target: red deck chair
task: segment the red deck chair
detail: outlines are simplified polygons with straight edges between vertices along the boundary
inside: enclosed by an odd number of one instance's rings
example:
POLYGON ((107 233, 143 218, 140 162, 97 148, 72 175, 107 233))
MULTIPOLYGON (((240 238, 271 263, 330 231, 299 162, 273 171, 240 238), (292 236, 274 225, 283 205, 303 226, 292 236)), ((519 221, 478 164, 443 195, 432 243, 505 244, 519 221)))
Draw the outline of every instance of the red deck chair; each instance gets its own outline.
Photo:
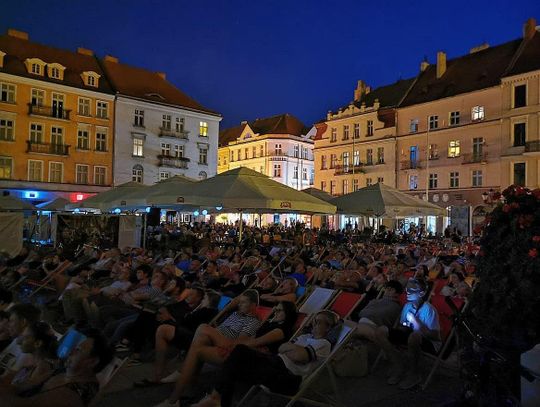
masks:
POLYGON ((294 330, 297 331, 301 326, 305 319, 307 315, 308 314, 300 313, 300 311, 297 315, 297 319, 294 326, 294 330))
POLYGON ((263 322, 267 320, 269 318, 273 311, 273 308, 269 307, 262 306, 258 306, 256 310, 256 313, 259 320, 263 322))
POLYGON ((448 280, 446 279, 436 279, 433 286, 432 293, 433 296, 440 294, 441 291, 446 284, 447 286, 448 280))
POLYGON ((342 291, 335 297, 333 302, 330 304, 329 309, 339 315, 343 319, 347 318, 356 307, 361 300, 364 295, 342 291))

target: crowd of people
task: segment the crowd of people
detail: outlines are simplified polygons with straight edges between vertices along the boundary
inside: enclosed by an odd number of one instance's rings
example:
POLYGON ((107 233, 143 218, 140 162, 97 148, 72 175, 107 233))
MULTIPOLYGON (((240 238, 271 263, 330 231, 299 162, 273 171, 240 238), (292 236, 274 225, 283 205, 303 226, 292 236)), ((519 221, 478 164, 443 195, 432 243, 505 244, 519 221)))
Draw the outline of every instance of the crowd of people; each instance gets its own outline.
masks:
MULTIPOLYGON (((174 390, 159 406, 178 405, 206 362, 221 368, 218 380, 207 387, 211 394, 199 402, 198 406, 231 406, 240 384, 262 384, 276 392, 291 395, 298 390, 304 378, 329 356, 336 342, 331 333, 340 323, 340 315, 323 308, 302 321, 298 308, 314 287, 361 294, 361 300, 348 317, 357 323, 354 336, 373 343, 383 350, 390 362, 388 383, 407 390, 421 383, 419 363, 422 352, 438 353, 442 342, 437 311, 428 298, 435 291, 439 295, 464 299, 470 294, 478 246, 451 238, 372 240, 357 241, 350 230, 336 232, 307 229, 300 225, 263 228, 245 227, 241 242, 234 225, 198 224, 173 229, 191 242, 176 252, 154 242, 148 249, 81 246, 79 250, 63 248, 25 248, 15 258, 0 258, 0 399, 9 401, 8 405, 54 405, 87 406, 95 399, 101 387, 96 374, 109 364, 114 354, 130 357, 125 366, 153 363, 152 376, 134 383, 135 387, 159 386, 164 383, 175 383, 174 390), (77 331, 81 339, 66 353, 65 338, 70 331, 77 331), (173 372, 169 371, 171 351, 181 355, 173 372), (265 308, 271 310, 263 316, 259 311, 265 308)), ((152 233, 173 233, 164 225, 152 233)))

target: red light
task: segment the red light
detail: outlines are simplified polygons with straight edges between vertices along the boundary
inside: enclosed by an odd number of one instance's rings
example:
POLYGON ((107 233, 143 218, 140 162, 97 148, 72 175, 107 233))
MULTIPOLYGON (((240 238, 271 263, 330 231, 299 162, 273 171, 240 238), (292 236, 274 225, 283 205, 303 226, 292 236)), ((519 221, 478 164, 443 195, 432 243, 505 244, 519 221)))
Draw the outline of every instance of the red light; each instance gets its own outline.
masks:
POLYGON ((78 201, 82 201, 84 199, 84 195, 82 194, 77 194, 76 196, 76 200, 78 201))

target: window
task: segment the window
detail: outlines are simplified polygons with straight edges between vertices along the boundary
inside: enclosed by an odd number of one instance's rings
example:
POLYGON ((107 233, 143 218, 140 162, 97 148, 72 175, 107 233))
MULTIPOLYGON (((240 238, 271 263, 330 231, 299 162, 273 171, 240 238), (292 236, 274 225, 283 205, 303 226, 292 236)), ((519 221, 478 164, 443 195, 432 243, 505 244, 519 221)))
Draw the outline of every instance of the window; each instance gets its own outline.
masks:
POLYGON ((237 151, 237 161, 240 161, 241 159, 241 151, 239 148, 237 151))
POLYGON ((230 162, 233 162, 234 160, 234 151, 231 151, 230 154, 230 162))
POLYGON ((327 160, 326 155, 322 155, 321 158, 321 170, 323 170, 327 169, 327 160))
POLYGON ((171 129, 171 116, 169 115, 163 115, 162 118, 162 129, 170 131, 171 129))
POLYGON ((513 130, 514 135, 513 140, 513 146, 524 146, 526 142, 526 123, 514 123, 513 130))
POLYGON ((326 185, 327 185, 326 181, 321 181, 321 183, 320 187, 322 191, 325 191, 326 189, 326 185))
POLYGON ((384 183, 384 177, 378 177, 377 180, 378 183, 384 183))
POLYGON ((0 179, 11 179, 12 175, 12 166, 13 162, 11 157, 0 157, 0 179))
POLYGON ((78 130, 77 141, 77 149, 85 150, 89 150, 89 134, 88 130, 80 129, 78 130))
POLYGON ((301 158, 304 159, 308 159, 308 148, 306 147, 302 147, 302 151, 301 149, 302 154, 301 158))
POLYGON ((96 116, 97 118, 106 119, 108 118, 108 103, 103 101, 97 101, 96 110, 96 116))
POLYGON ((199 179, 199 180, 203 180, 207 178, 207 173, 204 171, 200 171, 198 175, 199 179))
POLYGON ((95 166, 94 169, 94 184, 99 185, 106 185, 106 167, 99 166, 95 166))
POLYGON ((433 116, 429 116, 429 128, 430 130, 439 128, 438 127, 438 115, 431 115, 433 116))
POLYGON ((460 125, 460 112, 458 111, 453 111, 455 112, 450 112, 449 118, 449 122, 450 126, 460 125))
POLYGON ((42 75, 42 66, 40 64, 34 63, 32 64, 31 65, 31 73, 38 75, 42 75))
POLYGON ((244 159, 246 159, 246 161, 249 157, 249 148, 245 148, 244 151, 244 159))
POLYGON ((415 118, 410 120, 410 133, 414 133, 418 132, 419 120, 415 118))
POLYGON ((438 148, 436 144, 430 144, 429 147, 429 159, 431 160, 438 159, 439 157, 438 148))
POLYGON ((438 174, 434 173, 430 173, 429 176, 429 187, 430 189, 434 189, 438 188, 438 174))
POLYGON ((343 134, 342 139, 344 140, 348 140, 349 138, 349 125, 344 125, 343 128, 343 134))
POLYGON ((252 147, 252 157, 255 158, 256 158, 257 154, 257 149, 254 145, 254 147, 252 147))
POLYGON ((260 157, 263 157, 264 155, 264 145, 261 145, 259 151, 260 149, 260 157))
POLYGON ((185 124, 185 119, 183 118, 177 117, 175 123, 175 128, 176 132, 182 133, 184 132, 185 124))
POLYGON ((208 123, 206 122, 201 121, 199 125, 199 136, 203 137, 207 137, 208 135, 208 123))
POLYGON ((384 164, 385 160, 384 159, 384 147, 378 147, 377 152, 377 163, 380 164, 384 164))
POLYGON ((307 180, 307 168, 302 168, 302 180, 308 181, 307 180))
POLYGON ((342 188, 343 194, 348 194, 349 192, 349 180, 343 180, 342 184, 342 188))
MULTIPOLYGON (((176 158, 183 158, 184 156, 184 146, 182 145, 175 145, 174 148, 174 154, 176 158)), ((223 161, 225 161, 224 164, 226 164, 226 160, 223 161)))
POLYGON ((366 165, 373 165, 373 148, 372 150, 371 148, 366 150, 366 165))
POLYGON ((459 172, 450 172, 450 188, 458 188, 459 186, 459 172))
POLYGON ((43 144, 44 140, 43 131, 43 127, 41 124, 31 123, 30 126, 30 142, 33 143, 39 144, 43 144))
POLYGON ((450 141, 449 142, 448 153, 448 157, 451 158, 459 157, 460 155, 460 141, 458 140, 452 140, 450 141))
POLYGON ((43 179, 43 163, 42 161, 32 160, 28 160, 28 181, 42 181, 43 179))
POLYGON ((350 160, 349 162, 350 154, 349 152, 343 152, 342 154, 342 158, 343 170, 346 172, 350 171, 349 170, 350 160))
POLYGON ((88 176, 89 172, 89 166, 87 165, 76 164, 76 183, 79 184, 88 184, 89 182, 88 176))
POLYGON ((15 103, 15 99, 16 91, 15 85, 5 83, 1 83, 0 86, 0 101, 3 102, 11 103, 15 103))
POLYGON ((373 136, 374 132, 373 122, 372 120, 368 120, 367 123, 367 127, 366 136, 373 136))
POLYGON ((353 155, 353 165, 355 166, 359 166, 360 164, 360 151, 358 150, 354 150, 353 155))
POLYGON ((95 87, 96 85, 96 81, 94 76, 89 76, 91 75, 87 76, 87 84, 88 86, 92 86, 95 87))
POLYGON ((107 133, 103 130, 96 130, 96 137, 95 135, 96 141, 95 150, 98 151, 102 152, 106 152, 107 150, 107 133))
POLYGON ((523 85, 519 85, 514 87, 514 108, 517 108, 526 106, 526 95, 527 91, 526 86, 524 83, 523 85))
POLYGON ((275 144, 275 155, 282 155, 282 145, 280 144, 275 144))
POLYGON ((134 116, 134 126, 137 127, 144 127, 144 111, 145 110, 135 109, 134 116))
POLYGON ((337 158, 336 154, 331 154, 330 157, 330 169, 334 169, 336 167, 337 163, 337 158))
POLYGON ((90 103, 91 103, 90 99, 84 98, 79 98, 78 101, 78 114, 84 116, 90 116, 90 103))
POLYGON ((161 155, 169 157, 170 155, 171 145, 168 143, 161 143, 161 155))
POLYGON ((373 185, 373 181, 372 178, 368 177, 367 179, 366 177, 366 186, 370 186, 373 185))
POLYGON ((357 179, 353 179, 353 192, 357 191, 359 188, 359 180, 357 179))
POLYGON ((354 126, 354 139, 356 139, 360 138, 360 125, 359 123, 355 123, 354 126))
POLYGON ((63 128, 59 127, 51 127, 51 144, 55 145, 56 146, 64 145, 64 139, 63 128))
POLYGON ((473 159, 477 159, 479 160, 483 159, 483 151, 484 141, 483 137, 476 137, 478 138, 473 138, 473 145, 472 143, 473 151, 473 159))
POLYGON ((14 124, 13 120, 4 119, 0 119, 0 140, 3 141, 13 141, 14 139, 14 124))
POLYGON ((143 153, 144 140, 140 138, 134 138, 133 141, 133 156, 142 157, 144 156, 143 153))
POLYGON ((513 169, 514 171, 514 178, 513 176, 514 181, 513 183, 514 185, 525 186, 526 182, 526 163, 514 163, 513 169))
POLYGON ((38 89, 32 89, 31 94, 31 104, 34 106, 43 106, 45 97, 45 91, 38 89))
POLYGON ((331 134, 330 141, 332 142, 336 142, 337 140, 337 129, 335 128, 331 128, 331 134))
POLYGON ((50 77, 56 79, 60 79, 60 72, 59 68, 56 67, 52 67, 50 71, 50 77))
POLYGON ((159 181, 162 181, 168 179, 170 177, 170 173, 169 172, 161 171, 159 173, 159 181))
POLYGON ((64 94, 54 93, 52 95, 52 115, 53 117, 65 119, 66 118, 64 114, 64 94))
POLYGON ((315 169, 313 168, 311 168, 310 175, 309 184, 312 185, 314 184, 315 169))
POLYGON ((475 187, 481 187, 483 184, 483 175, 482 170, 473 170, 472 173, 472 186, 475 187))
POLYGON ((143 183, 144 170, 142 166, 138 164, 132 168, 132 181, 140 183, 143 183))
POLYGON ((330 193, 331 195, 335 195, 336 193, 336 182, 337 181, 334 180, 330 181, 330 193))
POLYGON ((279 164, 274 164, 273 171, 273 176, 276 177, 281 177, 281 165, 279 164))
POLYGON ((298 170, 298 166, 294 166, 293 173, 293 179, 298 179, 299 174, 298 170))
POLYGON ((409 175, 409 189, 412 190, 416 190, 418 187, 418 175, 409 175))
POLYGON ((208 148, 204 147, 199 147, 199 164, 202 164, 207 165, 208 163, 208 148))
POLYGON ((471 116, 473 121, 482 120, 483 120, 485 116, 484 115, 485 113, 484 106, 474 106, 472 109, 472 111, 471 116))
POLYGON ((295 158, 299 158, 299 147, 298 145, 294 145, 293 148, 293 157, 295 158))

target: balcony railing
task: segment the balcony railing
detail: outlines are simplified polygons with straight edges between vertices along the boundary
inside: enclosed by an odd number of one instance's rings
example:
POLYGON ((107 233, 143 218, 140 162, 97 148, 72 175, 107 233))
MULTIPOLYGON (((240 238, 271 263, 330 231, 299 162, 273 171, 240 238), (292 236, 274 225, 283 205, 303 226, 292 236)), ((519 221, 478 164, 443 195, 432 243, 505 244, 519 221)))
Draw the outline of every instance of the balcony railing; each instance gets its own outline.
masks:
POLYGON ((480 163, 484 163, 487 162, 487 152, 480 152, 482 153, 477 153, 463 154, 463 159, 462 164, 480 163))
POLYGON ((170 137, 179 139, 183 139, 187 140, 188 139, 189 131, 176 131, 178 130, 168 128, 160 127, 159 137, 170 137))
POLYGON ((536 140, 538 141, 532 141, 526 142, 525 147, 525 152, 540 152, 540 141, 536 140))
POLYGON ((422 168, 420 163, 421 162, 417 160, 415 161, 408 160, 406 161, 401 161, 401 169, 403 170, 414 169, 418 169, 422 168))
POLYGON ((364 168, 364 164, 360 163, 362 164, 352 165, 337 165, 334 167, 335 171, 334 175, 338 176, 339 175, 344 175, 356 173, 360 174, 365 172, 364 168))
POLYGON ((164 166, 185 169, 187 169, 188 161, 189 163, 190 159, 186 157, 179 157, 164 155, 158 155, 157 157, 159 161, 157 166, 164 166))
POLYGON ((36 115, 68 120, 70 119, 70 114, 71 110, 55 107, 36 105, 29 103, 28 106, 28 115, 36 115))
POLYGON ((63 144, 39 143, 31 141, 27 141, 27 152, 36 153, 58 155, 68 155, 70 146, 63 144))

